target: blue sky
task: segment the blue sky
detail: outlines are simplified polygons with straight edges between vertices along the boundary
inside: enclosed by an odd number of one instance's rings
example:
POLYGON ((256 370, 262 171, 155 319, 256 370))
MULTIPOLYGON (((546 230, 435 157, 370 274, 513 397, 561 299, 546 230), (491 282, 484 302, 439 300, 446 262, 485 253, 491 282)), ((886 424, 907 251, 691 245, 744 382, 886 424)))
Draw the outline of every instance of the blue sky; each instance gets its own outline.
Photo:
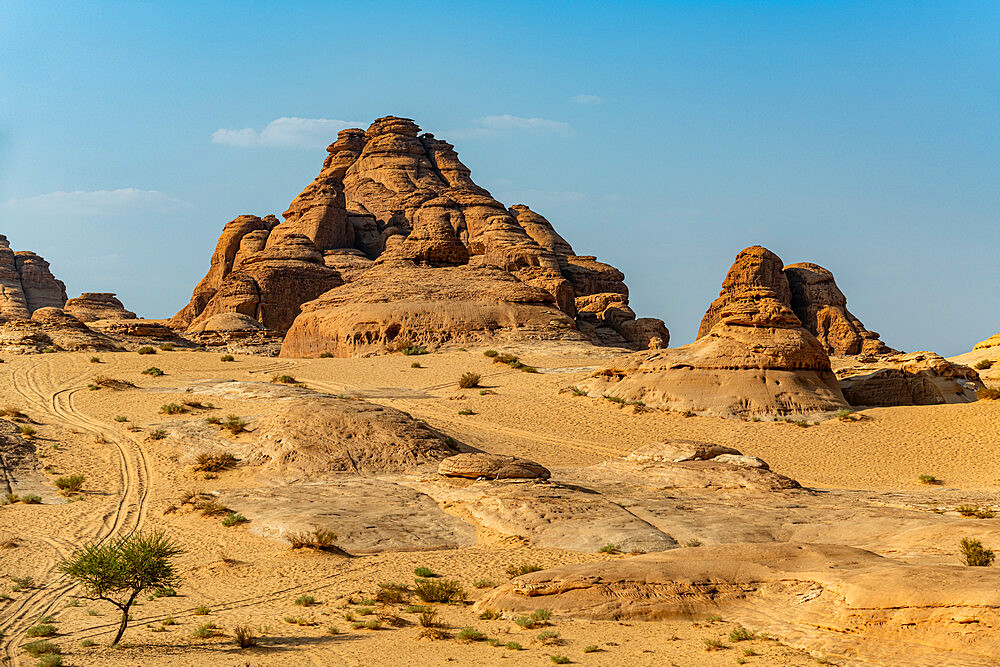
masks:
POLYGON ((316 173, 341 121, 367 123, 382 115, 404 115, 454 144, 476 180, 506 204, 525 203, 547 216, 580 254, 595 254, 625 271, 637 313, 666 319, 675 345, 691 341, 735 254, 746 245, 764 244, 788 262, 813 261, 833 270, 853 312, 894 347, 958 354, 1000 329, 1000 5, 993 2, 378 3, 116 2, 71 3, 7 0, 0 11, 0 229, 16 247, 42 253, 71 291, 117 291, 129 307, 147 317, 169 316, 181 307, 204 272, 222 224, 242 213, 279 214, 316 173))

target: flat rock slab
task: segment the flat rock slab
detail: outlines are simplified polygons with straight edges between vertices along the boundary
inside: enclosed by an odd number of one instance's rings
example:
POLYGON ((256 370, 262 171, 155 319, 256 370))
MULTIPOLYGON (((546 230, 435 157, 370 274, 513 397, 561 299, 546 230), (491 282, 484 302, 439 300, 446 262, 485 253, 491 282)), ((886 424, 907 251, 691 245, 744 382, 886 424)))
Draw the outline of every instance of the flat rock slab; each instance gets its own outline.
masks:
POLYGON ((331 530, 338 535, 337 545, 352 554, 398 551, 436 550, 472 546, 476 540, 476 530, 474 526, 455 516, 443 512, 435 501, 427 495, 390 481, 372 478, 346 478, 337 480, 222 492, 218 501, 250 519, 249 529, 258 535, 281 540, 288 532, 307 531, 317 527, 331 530))
POLYGON ((558 615, 600 619, 633 619, 694 618, 717 613, 761 631, 777 635, 788 643, 851 659, 851 664, 962 665, 992 665, 1000 651, 1000 572, 994 568, 910 565, 852 547, 789 542, 773 544, 736 544, 675 550, 613 561, 564 566, 521 576, 487 593, 475 606, 517 614, 544 608, 558 615))
POLYGON ((504 534, 521 537, 532 545, 595 552, 607 544, 614 544, 623 551, 654 551, 678 547, 674 539, 600 494, 576 487, 528 481, 502 480, 481 481, 452 480, 440 477, 428 478, 406 482, 444 504, 458 506, 481 526, 504 534))

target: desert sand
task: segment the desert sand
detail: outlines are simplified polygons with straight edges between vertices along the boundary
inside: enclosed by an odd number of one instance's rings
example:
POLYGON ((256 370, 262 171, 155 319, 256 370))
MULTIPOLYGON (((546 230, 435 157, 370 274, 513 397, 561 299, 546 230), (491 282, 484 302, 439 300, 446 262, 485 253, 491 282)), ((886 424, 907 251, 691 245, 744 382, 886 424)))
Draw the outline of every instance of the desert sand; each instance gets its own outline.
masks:
MULTIPOLYGON (((935 664, 888 659, 822 637, 822 629, 781 633, 782 626, 757 617, 756 630, 774 638, 731 643, 728 635, 750 616, 717 619, 699 609, 684 618, 598 620, 552 616, 551 626, 525 630, 506 617, 486 621, 468 604, 434 605, 452 640, 417 639, 421 629, 404 605, 369 604, 383 581, 412 584, 416 567, 462 583, 471 603, 510 579, 507 567, 529 564, 545 567, 627 559, 630 555, 542 546, 478 523, 458 504, 440 503, 470 528, 455 547, 355 553, 350 557, 291 550, 285 540, 261 534, 251 510, 249 523, 229 528, 181 505, 185 491, 226 494, 277 479, 262 466, 244 462, 209 479, 191 465, 198 442, 180 424, 233 413, 247 420, 248 433, 228 437, 236 453, 253 439, 262 404, 288 399, 247 399, 238 392, 202 391, 225 380, 269 384, 274 375, 289 375, 304 385, 302 391, 354 397, 401 410, 471 448, 532 459, 552 470, 553 480, 572 477, 572 470, 612 460, 651 442, 685 438, 727 445, 767 461, 773 471, 820 491, 794 500, 767 494, 733 497, 711 489, 685 500, 683 493, 660 494, 677 502, 669 533, 680 544, 735 542, 724 526, 741 525, 749 542, 773 541, 777 525, 793 530, 783 538, 860 547, 903 563, 954 568, 957 581, 970 569, 959 567, 958 540, 964 535, 980 535, 988 545, 1000 545, 1000 532, 989 519, 961 518, 952 510, 963 503, 990 507, 1000 476, 1000 462, 988 454, 1000 446, 1000 402, 864 409, 862 421, 818 420, 802 426, 782 421, 742 421, 632 408, 566 391, 624 352, 574 343, 547 343, 508 348, 541 372, 523 373, 483 357, 483 348, 456 349, 414 357, 397 354, 363 358, 294 359, 241 356, 224 363, 217 352, 101 353, 98 365, 88 352, 6 356, 0 368, 0 404, 27 413, 37 432, 30 440, 44 469, 16 479, 17 494, 39 494, 43 502, 0 507, 0 570, 10 577, 32 576, 40 588, 16 592, 10 579, 0 584, 10 600, 0 605, 0 623, 7 658, 18 664, 34 664, 20 648, 24 630, 42 616, 52 615, 65 665, 426 664, 550 664, 550 654, 591 665, 806 664, 828 658, 836 664, 935 664), (74 588, 53 569, 79 543, 139 528, 164 530, 184 546, 177 596, 140 601, 122 645, 108 647, 117 618, 111 605, 76 598, 74 588), (253 625, 263 637, 258 647, 239 650, 231 639, 234 626, 253 625), (66 499, 51 484, 56 476, 84 474, 83 493, 66 499), (214 407, 175 416, 160 414, 160 406, 194 397, 214 407), (98 375, 133 382, 134 390, 87 389, 98 375), (355 629, 345 613, 365 622, 365 606, 384 619, 381 630, 355 629), (460 390, 456 379, 468 370, 481 373, 480 388, 460 390), (455 638, 464 627, 473 627, 501 645, 455 638), (216 636, 194 639, 192 632, 204 622, 217 625, 216 636), (314 595, 316 604, 304 608, 293 603, 301 595, 314 595), (553 645, 537 638, 545 630, 559 633, 553 645), (917 480, 924 473, 944 482, 930 487, 917 480), (165 372, 157 378, 140 373, 153 364, 165 372), (719 640, 723 648, 709 651, 705 640, 719 640), (160 440, 149 436, 160 428, 168 434, 160 440), (517 641, 523 651, 503 647, 517 641)), ((940 664, 989 664, 982 656, 939 653, 940 664)))

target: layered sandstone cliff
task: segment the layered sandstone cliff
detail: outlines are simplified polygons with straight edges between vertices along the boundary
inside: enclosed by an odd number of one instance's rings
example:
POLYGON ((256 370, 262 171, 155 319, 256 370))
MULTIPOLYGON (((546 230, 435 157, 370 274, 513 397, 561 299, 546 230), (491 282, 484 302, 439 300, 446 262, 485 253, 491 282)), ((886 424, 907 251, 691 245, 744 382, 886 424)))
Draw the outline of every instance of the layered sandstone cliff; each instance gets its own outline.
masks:
POLYGON ((367 130, 349 129, 339 133, 317 178, 294 199, 280 221, 243 215, 225 226, 207 275, 196 287, 190 303, 170 321, 174 328, 204 330, 224 313, 242 313, 268 330, 288 331, 284 354, 297 356, 327 351, 347 355, 379 349, 401 335, 418 345, 494 337, 567 337, 640 348, 665 345, 670 337, 661 320, 637 318, 629 306, 623 273, 589 256, 579 256, 543 216, 520 204, 508 208, 474 183, 451 144, 424 133, 410 119, 387 117, 376 120, 367 130))
POLYGON ((54 277, 47 262, 41 257, 30 251, 12 251, 6 237, 0 234, 0 320, 28 319, 38 308, 53 307, 61 308, 67 300, 65 285, 54 277))

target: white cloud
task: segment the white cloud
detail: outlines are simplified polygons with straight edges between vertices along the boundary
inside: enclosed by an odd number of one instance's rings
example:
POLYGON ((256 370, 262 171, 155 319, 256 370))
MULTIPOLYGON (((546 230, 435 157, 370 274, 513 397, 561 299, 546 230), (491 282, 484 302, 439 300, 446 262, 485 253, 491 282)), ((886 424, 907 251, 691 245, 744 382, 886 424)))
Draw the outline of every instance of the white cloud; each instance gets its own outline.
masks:
POLYGON ((271 121, 260 132, 252 128, 234 129, 220 128, 211 135, 211 142, 240 147, 320 148, 325 147, 334 141, 338 132, 343 129, 363 126, 359 123, 335 119, 315 118, 282 117, 271 121))
POLYGON ((495 136, 504 131, 518 130, 541 134, 569 135, 572 130, 571 126, 565 122, 535 117, 520 117, 507 114, 487 116, 476 120, 473 127, 451 130, 445 135, 449 138, 462 139, 474 139, 495 136))
POLYGON ((575 103, 583 105, 597 105, 602 104, 606 99, 598 95, 584 94, 579 94, 571 98, 575 103))
POLYGON ((25 215, 78 216, 109 216, 156 212, 166 212, 188 206, 183 202, 162 192, 154 190, 143 190, 135 188, 124 188, 113 190, 99 190, 91 191, 77 190, 68 192, 60 191, 24 198, 10 199, 2 205, 3 209, 25 215))

